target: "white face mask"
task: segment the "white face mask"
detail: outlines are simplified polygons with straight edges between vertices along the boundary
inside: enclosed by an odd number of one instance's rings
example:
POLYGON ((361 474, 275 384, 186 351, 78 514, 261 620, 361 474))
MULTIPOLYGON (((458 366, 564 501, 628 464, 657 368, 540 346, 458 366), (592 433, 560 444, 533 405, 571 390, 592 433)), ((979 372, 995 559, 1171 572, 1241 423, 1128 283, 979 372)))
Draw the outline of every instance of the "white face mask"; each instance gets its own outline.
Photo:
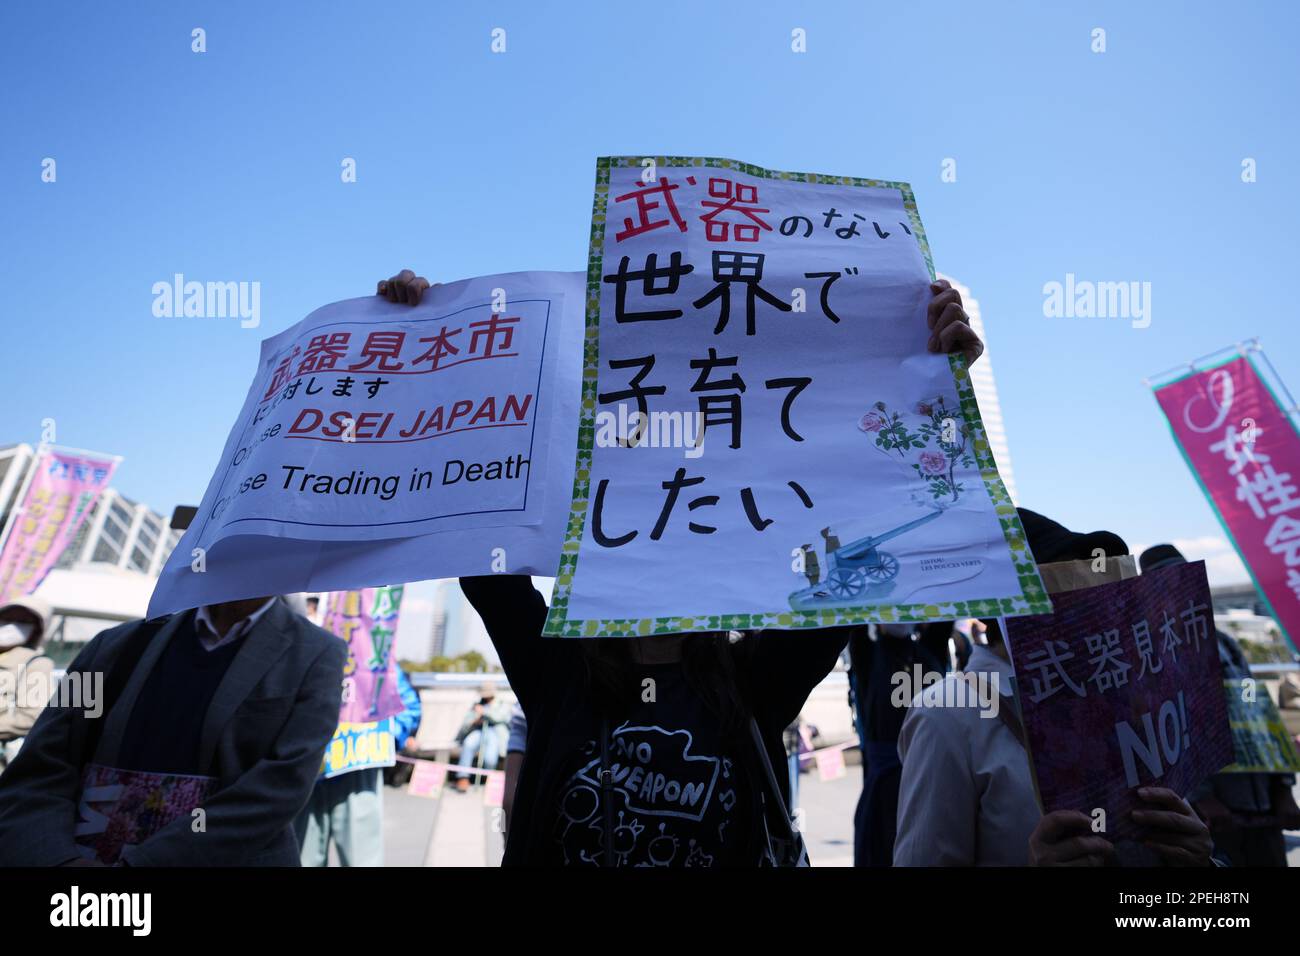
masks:
POLYGON ((0 625, 0 650, 6 650, 25 645, 30 637, 34 629, 34 625, 28 622, 7 622, 0 625))

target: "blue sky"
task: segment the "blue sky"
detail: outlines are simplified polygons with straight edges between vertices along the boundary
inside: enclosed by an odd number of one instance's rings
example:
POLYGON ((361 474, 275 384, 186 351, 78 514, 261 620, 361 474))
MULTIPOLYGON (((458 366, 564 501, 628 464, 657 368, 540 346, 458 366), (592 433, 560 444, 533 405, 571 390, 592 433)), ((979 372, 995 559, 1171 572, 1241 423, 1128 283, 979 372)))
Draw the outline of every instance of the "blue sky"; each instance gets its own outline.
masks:
POLYGON ((1300 344, 1291 301, 1300 206, 1295 6, 1280 4, 711 2, 654 4, 141 2, 128 5, 7 3, 0 11, 0 260, 6 265, 0 336, 6 368, 0 442, 37 440, 42 418, 56 419, 59 443, 123 454, 117 488, 163 512, 200 498, 257 361, 258 342, 324 303, 373 291, 375 280, 407 265, 438 281, 512 269, 583 269, 596 155, 662 153, 727 156, 774 168, 902 179, 913 183, 938 268, 969 285, 980 302, 994 357, 1021 503, 1079 529, 1112 528, 1134 545, 1174 538, 1222 555, 1221 531, 1177 452, 1142 377, 1249 336, 1258 336, 1284 379, 1300 389, 1300 344), (155 319, 151 286, 179 272, 192 279, 261 282, 262 327, 242 330, 235 319, 155 319), (1069 273, 1085 279, 1152 283, 1152 322, 1044 318, 1042 286, 1069 273), (340 183, 342 158, 357 160, 358 183, 340 183), (1241 183, 1242 158, 1258 161, 1258 183, 1241 183), (57 159, 57 183, 40 182, 42 158, 57 159), (206 29, 208 52, 190 52, 192 28, 206 29), (790 52, 792 29, 807 31, 807 53, 790 52), (1091 53, 1091 30, 1105 28, 1107 52, 1091 53), (957 182, 940 182, 943 159, 956 159, 957 182), (506 30, 506 53, 489 50, 494 27, 506 30))

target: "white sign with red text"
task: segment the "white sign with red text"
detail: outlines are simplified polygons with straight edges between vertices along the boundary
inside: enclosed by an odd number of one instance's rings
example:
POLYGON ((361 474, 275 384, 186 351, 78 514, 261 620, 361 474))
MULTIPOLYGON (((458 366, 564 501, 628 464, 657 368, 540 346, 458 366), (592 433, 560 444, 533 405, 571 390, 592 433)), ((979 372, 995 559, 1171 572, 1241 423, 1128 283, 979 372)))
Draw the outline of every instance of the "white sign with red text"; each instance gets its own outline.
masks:
POLYGON ((149 610, 150 616, 206 603, 292 591, 341 590, 454 575, 499 572, 553 574, 563 537, 564 506, 571 492, 580 380, 583 274, 536 272, 481 277, 432 287, 415 308, 371 296, 326 305, 263 344, 258 369, 195 519, 165 567, 149 610))

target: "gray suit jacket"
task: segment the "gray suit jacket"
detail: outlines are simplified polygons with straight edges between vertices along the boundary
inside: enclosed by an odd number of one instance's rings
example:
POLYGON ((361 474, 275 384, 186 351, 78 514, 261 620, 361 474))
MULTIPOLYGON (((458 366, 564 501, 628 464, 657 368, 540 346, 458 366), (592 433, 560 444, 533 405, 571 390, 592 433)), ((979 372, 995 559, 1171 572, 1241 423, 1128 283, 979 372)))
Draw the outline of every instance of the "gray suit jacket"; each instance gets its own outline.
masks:
MULTIPOLYGON (((204 832, 193 832, 191 815, 182 816, 141 843, 123 850, 122 858, 128 865, 236 866, 299 865, 299 854, 291 823, 309 799, 328 742, 337 727, 346 650, 344 642, 292 612, 278 599, 247 635, 222 680, 204 718, 200 744, 200 765, 217 783, 203 806, 206 815, 204 832)), ((79 856, 73 837, 84 765, 87 719, 83 709, 52 705, 40 715, 17 757, 0 778, 0 865, 58 865, 79 856)), ((113 767, 133 705, 169 639, 198 640, 192 629, 193 613, 174 614, 150 641, 112 710, 96 719, 106 721, 91 762, 113 767)), ((104 631, 91 641, 67 670, 107 675, 120 650, 141 622, 132 622, 104 631)))

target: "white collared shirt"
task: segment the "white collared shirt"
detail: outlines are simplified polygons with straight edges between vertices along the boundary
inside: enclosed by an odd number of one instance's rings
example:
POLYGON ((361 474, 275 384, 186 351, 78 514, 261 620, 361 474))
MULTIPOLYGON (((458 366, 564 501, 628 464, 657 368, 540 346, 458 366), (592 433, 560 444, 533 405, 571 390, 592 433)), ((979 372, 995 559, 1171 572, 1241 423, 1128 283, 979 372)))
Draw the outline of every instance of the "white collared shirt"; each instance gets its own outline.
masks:
POLYGON ((212 621, 209 606, 200 607, 196 615, 195 625, 198 637, 205 650, 213 651, 238 639, 250 631, 270 608, 276 599, 272 597, 250 615, 235 623, 224 636, 218 634, 212 621))

